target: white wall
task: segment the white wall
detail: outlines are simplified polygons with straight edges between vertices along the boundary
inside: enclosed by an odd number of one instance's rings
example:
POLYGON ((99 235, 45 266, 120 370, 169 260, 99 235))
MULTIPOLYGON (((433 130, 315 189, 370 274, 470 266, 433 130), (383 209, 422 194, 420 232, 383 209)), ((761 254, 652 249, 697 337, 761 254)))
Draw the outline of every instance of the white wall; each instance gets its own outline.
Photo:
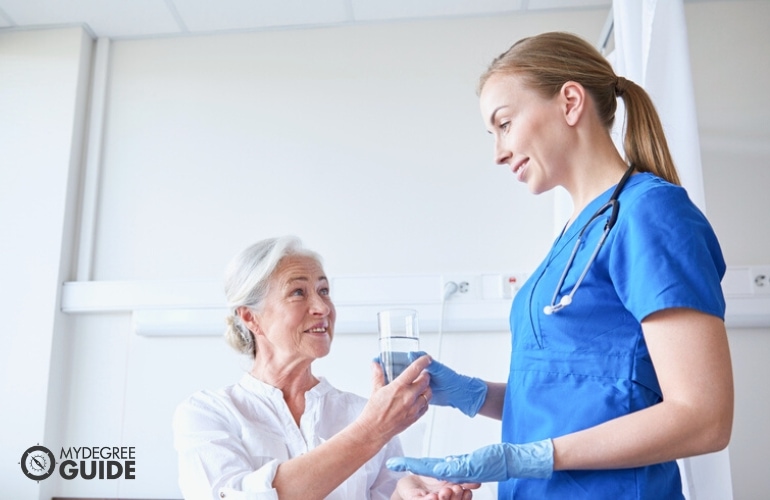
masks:
POLYGON ((504 168, 492 165, 490 143, 479 116, 475 93, 476 78, 486 63, 516 37, 561 25, 591 35, 601 27, 604 12, 564 16, 529 16, 526 23, 514 18, 373 25, 360 27, 114 43, 99 232, 94 270, 96 279, 220 278, 222 264, 238 249, 265 235, 295 232, 325 255, 332 274, 431 272, 478 267, 479 235, 495 234, 494 241, 486 243, 484 266, 505 268, 513 262, 530 267, 547 246, 550 229, 521 214, 538 213, 549 216, 550 199, 511 195, 525 190, 511 181, 504 168))
POLYGON ((70 320, 59 313, 59 295, 62 281, 72 278, 68 275, 74 229, 84 113, 89 70, 91 41, 81 28, 35 32, 0 33, 0 256, 0 316, 3 320, 0 354, 0 397, 3 403, 0 413, 0 464, 0 498, 37 498, 38 485, 22 475, 18 463, 25 449, 60 433, 58 416, 66 388, 61 383, 62 370, 69 359, 60 353, 62 333, 70 320))
MULTIPOLYGON (((475 80, 488 61, 520 37, 547 30, 570 30, 596 41, 607 13, 597 11, 387 24, 311 30, 112 42, 93 277, 97 280, 152 280, 219 279, 228 257, 252 241, 276 234, 295 233, 324 255, 330 275, 516 271, 534 268, 549 245, 552 231, 552 197, 531 197, 504 168, 493 165, 490 142, 477 111, 475 80)), ((56 372, 66 367, 66 396, 44 408, 45 396, 35 397, 34 414, 61 425, 47 434, 62 446, 115 444, 137 448, 137 480, 129 481, 46 480, 44 496, 178 497, 170 429, 171 412, 178 401, 197 389, 231 384, 246 365, 217 338, 146 338, 131 334, 130 318, 123 314, 77 315, 65 326, 37 320, 44 350, 56 346, 52 359, 32 351, 26 337, 10 334, 24 331, 41 288, 26 288, 26 275, 3 259, 15 286, 33 298, 4 301, 16 306, 8 334, 6 357, 56 372)), ((770 258, 767 224, 743 213, 768 213, 767 182, 768 96, 757 91, 770 75, 763 61, 770 45, 763 21, 770 17, 770 3, 759 1, 721 1, 687 4, 687 16, 703 149, 707 207, 730 264, 766 264, 770 258)), ((736 424, 731 450, 735 498, 760 498, 770 487, 762 466, 770 437, 761 424, 770 416, 770 398, 762 385, 770 339, 767 331, 730 331, 736 375, 736 424)), ((508 367, 508 333, 446 334, 443 358, 456 369, 503 381, 508 367)), ((337 386, 367 395, 370 360, 376 348, 372 338, 354 334, 336 337, 333 353, 316 368, 337 386)), ((499 425, 443 414, 435 430, 434 453, 461 451, 498 439, 499 425), (444 429, 459 422, 464 432, 448 434, 444 429)), ((15 465, 23 449, 41 439, 42 421, 3 417, 3 428, 20 429, 7 452, 15 465)), ((9 60, 32 57, 10 37, 24 36, 44 45, 48 31, 0 36, 0 71, 5 71, 9 60)), ((0 214, 15 214, 1 230, 17 239, 38 234, 15 207, 24 204, 17 194, 0 214)), ((55 226, 43 230, 50 253, 41 260, 54 269, 72 246, 55 226)), ((60 197, 47 208, 63 210, 66 180, 45 158, 34 157, 33 167, 46 172, 60 197)), ((3 379, 3 396, 14 396, 19 361, 3 379)), ((75 88, 68 88, 65 95, 51 98, 58 104, 77 101, 75 88)), ((28 489, 28 480, 14 469, 7 480, 28 489)), ((17 262, 38 245, 28 244, 10 255, 17 262)), ((1 179, 15 178, 2 152, 1 179)), ((46 285, 59 278, 58 268, 45 274, 46 285)), ((42 54, 49 57, 61 48, 42 45, 42 54)), ((436 346, 436 334, 427 334, 424 347, 436 346)), ((15 123, 0 114, 0 126, 11 129, 15 123)), ((28 390, 43 395, 45 379, 28 390)), ((0 77, 0 104, 9 85, 0 77)), ((37 137, 30 129, 22 135, 27 143, 37 137)), ((42 112, 46 107, 27 102, 25 107, 42 112)), ((52 318, 53 295, 46 310, 52 318)), ((12 73, 33 74, 34 68, 12 73)))

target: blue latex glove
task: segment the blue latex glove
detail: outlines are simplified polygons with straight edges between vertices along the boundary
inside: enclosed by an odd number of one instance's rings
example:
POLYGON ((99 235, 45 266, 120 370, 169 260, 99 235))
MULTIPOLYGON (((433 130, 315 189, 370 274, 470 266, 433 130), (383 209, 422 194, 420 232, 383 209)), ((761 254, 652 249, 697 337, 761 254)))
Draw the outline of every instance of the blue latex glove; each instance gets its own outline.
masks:
MULTIPOLYGON (((430 404, 441 406, 448 406, 458 409, 468 416, 472 417, 476 415, 483 404, 486 398, 488 388, 485 382, 479 379, 461 375, 433 359, 427 370, 430 375, 430 385, 432 392, 430 404)), ((427 354, 423 352, 413 352, 409 355, 412 362, 421 356, 427 354)))
POLYGON ((553 445, 550 439, 519 445, 507 443, 494 444, 465 455, 450 456, 445 458, 418 458, 396 457, 389 459, 385 464, 390 469, 396 471, 409 471, 415 474, 432 477, 456 483, 477 482, 499 482, 514 478, 550 478, 553 471, 553 445))

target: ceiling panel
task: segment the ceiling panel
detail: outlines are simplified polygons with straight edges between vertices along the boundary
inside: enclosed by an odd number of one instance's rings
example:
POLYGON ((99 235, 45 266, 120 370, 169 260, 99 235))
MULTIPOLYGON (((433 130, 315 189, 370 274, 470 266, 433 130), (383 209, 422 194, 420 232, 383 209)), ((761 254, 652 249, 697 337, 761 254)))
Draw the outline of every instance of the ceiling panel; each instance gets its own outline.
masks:
MULTIPOLYGON (((191 33, 255 30, 278 27, 294 27, 372 21, 488 15, 546 10, 565 10, 611 8, 612 0, 0 0, 0 28, 52 27, 86 25, 94 35, 115 38, 136 38, 191 33)), ((714 0, 683 0, 687 3, 714 0)))
POLYGON ((157 34, 178 33, 180 29, 164 0, 0 0, 0 6, 14 26, 29 26, 87 24, 96 36, 127 37, 143 36, 157 34))
POLYGON ((351 21, 345 0, 172 0, 182 21, 191 32, 230 30, 238 30, 282 26, 311 25, 338 23, 351 21))
POLYGON ((571 9, 588 8, 605 7, 609 8, 612 4, 612 0, 528 0, 528 10, 555 9, 571 9))
MULTIPOLYGON (((567 10, 605 8, 610 9, 613 0, 0 0, 0 28, 57 27, 64 25, 86 25, 95 36, 115 38, 135 38, 190 33, 254 30, 277 27, 295 27, 369 21, 472 16, 547 10, 567 10)), ((712 0, 683 0, 687 2, 716 1, 712 0)))
POLYGON ((463 0, 352 0, 354 16, 356 20, 382 20, 414 18, 474 15, 509 12, 520 10, 522 6, 522 0, 477 0, 471 1, 463 0))

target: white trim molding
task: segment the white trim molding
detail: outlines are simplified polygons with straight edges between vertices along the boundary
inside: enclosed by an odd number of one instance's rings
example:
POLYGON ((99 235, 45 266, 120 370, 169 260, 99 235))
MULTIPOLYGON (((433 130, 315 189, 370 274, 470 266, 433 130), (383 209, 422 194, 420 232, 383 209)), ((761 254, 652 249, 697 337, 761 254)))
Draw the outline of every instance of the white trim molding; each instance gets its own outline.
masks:
MULTIPOLYGON (((440 275, 352 276, 332 278, 337 317, 337 333, 371 333, 376 331, 376 313, 385 307, 409 307, 418 309, 421 329, 426 332, 442 330, 460 332, 480 331, 493 332, 508 332, 508 317, 511 300, 526 273, 493 273, 489 274, 457 273, 450 276, 440 275), (448 281, 465 283, 464 291, 457 291, 446 298, 445 285, 448 281)), ((174 281, 92 281, 64 283, 61 296, 61 311, 70 314, 101 313, 131 313, 135 333, 146 336, 214 336, 223 334, 225 317, 228 313, 220 282, 202 280, 174 281)), ((726 323, 729 328, 770 328, 770 266, 738 266, 729 268, 722 283, 727 302, 726 323)))

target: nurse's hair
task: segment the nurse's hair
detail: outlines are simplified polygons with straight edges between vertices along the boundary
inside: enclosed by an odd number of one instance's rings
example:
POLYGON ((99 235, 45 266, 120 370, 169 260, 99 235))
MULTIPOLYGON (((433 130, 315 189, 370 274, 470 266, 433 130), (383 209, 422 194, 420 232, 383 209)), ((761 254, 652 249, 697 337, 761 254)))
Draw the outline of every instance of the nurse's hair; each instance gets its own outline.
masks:
POLYGON ((318 254, 304 247, 300 239, 294 236, 284 236, 259 241, 246 248, 233 257, 225 270, 224 290, 229 312, 226 322, 225 340, 238 352, 256 357, 256 345, 254 336, 238 315, 238 308, 245 307, 255 312, 262 311, 272 276, 282 259, 289 256, 300 256, 312 258, 320 264, 322 260, 318 254))
POLYGON ((550 32, 519 40, 509 49, 494 60, 480 78, 478 89, 479 94, 488 79, 494 74, 507 74, 522 77, 525 84, 548 99, 556 95, 567 81, 578 82, 592 96, 598 116, 609 133, 614 121, 617 107, 617 98, 623 98, 626 110, 626 132, 624 140, 625 160, 639 171, 652 173, 674 184, 680 184, 659 117, 647 92, 636 83, 616 75, 612 67, 596 48, 576 35, 560 32, 550 32))

